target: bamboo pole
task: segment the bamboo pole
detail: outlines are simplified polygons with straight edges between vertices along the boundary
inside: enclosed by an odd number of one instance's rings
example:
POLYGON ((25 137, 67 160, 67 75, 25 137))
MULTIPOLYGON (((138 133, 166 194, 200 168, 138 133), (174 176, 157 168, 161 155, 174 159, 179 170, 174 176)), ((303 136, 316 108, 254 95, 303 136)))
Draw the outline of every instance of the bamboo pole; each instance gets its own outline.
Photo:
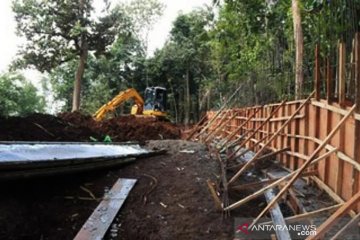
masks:
POLYGON ((215 137, 216 137, 217 132, 218 133, 226 126, 236 117, 238 113, 233 113, 233 115, 229 117, 226 121, 224 121, 220 124, 219 125, 216 130, 211 133, 205 138, 204 142, 206 142, 206 143, 210 141, 215 137))
MULTIPOLYGON (((256 198, 261 195, 267 190, 271 188, 275 187, 279 185, 284 181, 288 179, 296 174, 301 170, 299 169, 296 170, 281 178, 271 184, 244 198, 224 209, 225 210, 232 210, 239 207, 244 204, 255 198, 256 198)), ((337 148, 334 149, 329 151, 322 155, 316 159, 312 161, 310 165, 312 165, 325 158, 329 156, 333 153, 337 151, 337 148)))
POLYGON ((281 190, 277 195, 267 206, 258 216, 253 222, 251 225, 252 226, 269 210, 272 206, 287 190, 296 180, 301 174, 309 165, 314 159, 316 156, 327 144, 345 122, 353 113, 356 107, 356 103, 350 110, 346 116, 344 116, 341 120, 325 139, 316 149, 312 154, 297 171, 296 173, 291 179, 281 190))
POLYGON ((251 120, 261 108, 259 108, 255 110, 251 115, 252 116, 249 116, 247 120, 243 123, 228 136, 226 141, 219 147, 219 149, 223 149, 229 142, 231 139, 231 138, 235 136, 237 132, 239 132, 243 127, 244 126, 250 121, 251 121, 251 120))
POLYGON ((245 164, 234 176, 230 179, 229 184, 233 183, 252 163, 256 161, 257 158, 266 148, 278 135, 298 113, 310 100, 314 93, 314 92, 309 95, 309 96, 296 110, 286 122, 276 131, 274 135, 271 136, 269 140, 265 143, 259 151, 254 155, 252 159, 245 164))
POLYGON ((234 92, 230 97, 222 106, 214 116, 208 123, 200 132, 198 136, 202 135, 211 125, 215 120, 220 113, 225 110, 226 106, 231 102, 233 98, 236 94, 242 87, 244 85, 240 85, 234 92))
MULTIPOLYGON (((235 157, 237 152, 243 147, 245 146, 247 142, 249 142, 258 131, 273 117, 276 113, 286 102, 286 100, 283 100, 280 105, 278 105, 272 113, 267 117, 265 121, 260 124, 259 127, 256 128, 253 133, 248 136, 245 141, 240 144, 239 148, 233 152, 233 153, 229 158, 230 161, 235 157)), ((231 180, 229 183, 230 184, 231 180)))
POLYGON ((347 229, 357 224, 358 224, 358 223, 360 219, 360 213, 358 213, 355 217, 350 220, 344 227, 331 238, 331 240, 335 240, 344 239, 343 237, 346 233, 347 229))
POLYGON ((306 240, 311 240, 320 239, 324 237, 326 233, 335 223, 339 221, 341 217, 345 215, 347 212, 353 208, 355 204, 357 204, 360 199, 360 191, 352 197, 344 204, 322 224, 321 225, 320 227, 316 229, 316 235, 314 236, 309 236, 306 240))
POLYGON ((192 131, 191 131, 189 135, 186 139, 186 140, 190 140, 196 132, 198 130, 199 126, 203 124, 204 121, 204 123, 207 121, 205 121, 207 117, 207 114, 204 114, 204 115, 198 122, 194 127, 192 131))
MULTIPOLYGON (((343 205, 343 203, 339 203, 341 204, 338 204, 320 209, 309 212, 304 213, 292 216, 285 218, 286 223, 291 223, 299 221, 305 219, 307 219, 314 216, 328 212, 336 211, 339 208, 343 205)), ((272 224, 272 222, 270 221, 268 222, 262 222, 258 224, 260 225, 265 225, 272 224)))
POLYGON ((231 117, 232 110, 230 109, 228 109, 222 116, 216 124, 215 122, 211 125, 214 125, 214 129, 210 130, 209 128, 209 132, 203 134, 205 135, 201 137, 201 139, 203 142, 207 142, 204 140, 208 138, 207 137, 213 134, 213 132, 217 130, 224 122, 224 120, 225 122, 230 115, 231 117))

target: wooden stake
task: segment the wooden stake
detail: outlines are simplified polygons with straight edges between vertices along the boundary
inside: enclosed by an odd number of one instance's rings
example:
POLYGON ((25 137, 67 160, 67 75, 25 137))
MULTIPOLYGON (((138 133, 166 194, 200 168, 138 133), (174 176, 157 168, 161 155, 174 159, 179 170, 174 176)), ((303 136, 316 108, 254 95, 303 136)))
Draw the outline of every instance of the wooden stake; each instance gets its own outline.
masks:
POLYGON ((321 98, 321 93, 320 86, 321 88, 320 71, 320 64, 319 62, 320 48, 319 44, 316 44, 315 51, 315 88, 315 99, 318 100, 321 98))
POLYGON ((353 208, 355 204, 357 204, 360 199, 360 191, 351 198, 344 204, 333 214, 318 228, 316 230, 317 234, 314 236, 309 236, 306 240, 311 240, 320 239, 325 236, 326 232, 336 223, 340 220, 340 218, 346 214, 347 212, 353 208))
POLYGON ((339 47, 339 103, 341 107, 344 107, 345 105, 346 92, 345 88, 346 84, 346 46, 344 42, 340 42, 339 47))
POLYGON ((292 120, 300 111, 310 100, 314 93, 314 92, 309 95, 309 96, 297 109, 291 116, 275 133, 275 134, 270 137, 270 138, 262 147, 253 157, 250 161, 249 161, 229 180, 229 184, 233 183, 252 163, 256 161, 256 160, 260 155, 266 148, 278 135, 288 124, 288 123, 292 121, 292 120))
POLYGON ((331 66, 330 57, 328 57, 326 63, 326 95, 328 104, 330 104, 332 102, 333 96, 333 86, 332 71, 331 66))
POLYGON ((296 180, 315 158, 316 156, 327 144, 345 122, 353 113, 356 107, 356 105, 354 105, 350 110, 346 116, 344 116, 341 120, 325 139, 316 149, 312 154, 297 171, 297 172, 285 186, 277 195, 273 200, 272 202, 267 205, 267 206, 259 215, 253 222, 251 226, 252 226, 269 210, 272 206, 287 190, 296 180))
POLYGON ((208 178, 207 183, 208 187, 212 197, 215 203, 216 208, 220 210, 222 210, 222 204, 220 199, 217 194, 215 189, 214 186, 213 182, 209 179, 208 178))

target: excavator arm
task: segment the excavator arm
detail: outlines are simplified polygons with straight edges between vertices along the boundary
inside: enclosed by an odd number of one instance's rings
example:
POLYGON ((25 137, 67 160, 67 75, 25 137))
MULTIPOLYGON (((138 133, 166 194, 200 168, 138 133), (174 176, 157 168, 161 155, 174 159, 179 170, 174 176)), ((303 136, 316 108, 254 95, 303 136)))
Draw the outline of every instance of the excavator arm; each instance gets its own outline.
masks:
POLYGON ((135 103, 135 105, 130 113, 135 114, 142 114, 144 105, 144 100, 134 88, 131 88, 124 91, 119 92, 119 94, 115 96, 112 100, 105 104, 100 108, 97 111, 93 116, 95 120, 100 121, 104 119, 106 117, 107 113, 112 112, 120 105, 124 102, 130 99, 134 99, 135 103))

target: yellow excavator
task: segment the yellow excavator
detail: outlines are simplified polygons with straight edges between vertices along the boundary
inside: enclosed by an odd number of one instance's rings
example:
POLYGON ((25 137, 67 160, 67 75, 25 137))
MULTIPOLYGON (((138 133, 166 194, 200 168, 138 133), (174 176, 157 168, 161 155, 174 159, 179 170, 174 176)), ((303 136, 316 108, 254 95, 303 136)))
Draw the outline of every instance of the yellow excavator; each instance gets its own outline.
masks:
POLYGON ((147 87, 145 91, 145 101, 140 95, 134 88, 130 88, 124 91, 119 92, 113 99, 99 108, 93 116, 95 120, 100 121, 104 119, 108 113, 114 112, 116 108, 129 99, 133 99, 135 104, 131 107, 131 114, 134 115, 155 116, 161 118, 167 118, 166 107, 167 93, 165 88, 156 86, 157 87, 147 87))

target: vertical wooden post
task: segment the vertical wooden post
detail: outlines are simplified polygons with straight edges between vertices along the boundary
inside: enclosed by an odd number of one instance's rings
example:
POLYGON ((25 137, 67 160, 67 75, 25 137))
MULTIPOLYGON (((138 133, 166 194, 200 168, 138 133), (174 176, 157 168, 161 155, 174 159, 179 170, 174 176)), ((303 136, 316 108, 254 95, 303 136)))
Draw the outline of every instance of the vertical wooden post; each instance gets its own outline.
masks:
POLYGON ((314 77, 315 82, 314 86, 315 94, 315 99, 318 100, 320 99, 320 67, 319 58, 320 52, 320 48, 319 44, 316 44, 315 51, 315 79, 314 77))
MULTIPOLYGON (((360 32, 359 32, 355 34, 355 54, 354 58, 355 66, 354 72, 355 92, 355 101, 356 107, 355 111, 356 113, 360 113, 360 32)), ((355 119, 355 123, 354 154, 354 159, 356 162, 360 162, 360 150, 358 146, 360 146, 360 121, 355 119)), ((359 172, 355 170, 353 170, 353 188, 352 190, 353 194, 354 194, 359 191, 359 172)))
POLYGON ((346 71, 345 67, 346 61, 346 51, 345 44, 342 40, 339 44, 339 77, 338 75, 339 82, 338 101, 341 107, 344 107, 345 105, 345 97, 346 91, 345 93, 346 79, 346 71))
POLYGON ((327 100, 328 104, 332 102, 333 96, 333 85, 332 72, 330 58, 331 57, 327 57, 326 64, 326 92, 327 100))

